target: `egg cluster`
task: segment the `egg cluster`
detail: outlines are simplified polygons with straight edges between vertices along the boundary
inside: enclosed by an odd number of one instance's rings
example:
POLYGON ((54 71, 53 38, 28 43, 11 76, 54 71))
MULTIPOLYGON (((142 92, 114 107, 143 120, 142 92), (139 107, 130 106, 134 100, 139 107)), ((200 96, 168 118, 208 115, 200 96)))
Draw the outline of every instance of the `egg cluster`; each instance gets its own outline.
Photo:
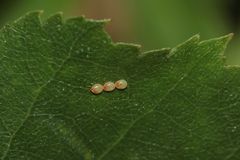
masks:
POLYGON ((103 85, 99 84, 95 84, 91 87, 90 91, 94 94, 97 94, 95 95, 102 93, 103 91, 108 92, 114 91, 116 89, 122 90, 126 89, 128 85, 126 80, 122 80, 124 79, 120 80, 119 80, 114 83, 112 82, 107 82, 103 85))

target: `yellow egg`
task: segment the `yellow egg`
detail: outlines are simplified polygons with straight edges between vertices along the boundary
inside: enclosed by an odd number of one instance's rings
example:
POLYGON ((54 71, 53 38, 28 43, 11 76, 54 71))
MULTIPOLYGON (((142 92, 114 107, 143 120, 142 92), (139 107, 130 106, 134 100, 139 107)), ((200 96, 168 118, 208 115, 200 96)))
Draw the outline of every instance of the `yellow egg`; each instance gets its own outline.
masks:
POLYGON ((102 93, 103 91, 103 86, 100 84, 96 84, 92 86, 90 90, 92 93, 97 95, 98 94, 102 93))
POLYGON ((112 82, 106 82, 103 87, 104 91, 109 92, 113 91, 115 88, 115 84, 112 82))
POLYGON ((115 82, 115 87, 120 90, 122 90, 127 88, 128 84, 126 80, 122 79, 123 80, 119 80, 115 82))

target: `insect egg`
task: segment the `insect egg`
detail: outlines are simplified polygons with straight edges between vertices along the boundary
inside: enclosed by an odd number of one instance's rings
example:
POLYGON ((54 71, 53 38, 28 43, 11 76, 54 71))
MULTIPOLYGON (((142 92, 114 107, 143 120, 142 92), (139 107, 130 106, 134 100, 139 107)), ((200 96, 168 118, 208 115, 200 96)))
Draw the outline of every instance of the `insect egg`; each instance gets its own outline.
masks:
POLYGON ((105 90, 103 91, 109 92, 113 91, 115 88, 115 84, 112 82, 106 82, 104 85, 103 89, 105 90))
POLYGON ((98 94, 102 93, 103 91, 103 86, 100 84, 96 84, 92 86, 90 90, 92 93, 97 95, 98 94))
POLYGON ((127 81, 122 79, 123 80, 119 80, 115 82, 115 87, 120 90, 126 89, 128 85, 127 81))

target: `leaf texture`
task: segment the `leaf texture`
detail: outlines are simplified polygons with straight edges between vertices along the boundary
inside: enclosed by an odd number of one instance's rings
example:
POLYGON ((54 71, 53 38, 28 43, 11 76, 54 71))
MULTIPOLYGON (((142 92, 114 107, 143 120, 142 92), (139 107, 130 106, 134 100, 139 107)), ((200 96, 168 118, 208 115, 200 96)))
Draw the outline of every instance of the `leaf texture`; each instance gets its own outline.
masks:
POLYGON ((198 34, 175 48, 156 50, 142 53, 139 46, 125 43, 114 43, 104 30, 106 20, 99 21, 86 19, 82 17, 73 18, 63 21, 61 14, 57 14, 42 23, 40 19, 40 12, 31 12, 12 23, 5 25, 0 32, 0 160, 7 160, 161 160, 175 160, 179 159, 192 160, 217 160, 238 159, 240 155, 240 86, 240 71, 238 66, 225 66, 223 53, 232 35, 222 37, 200 42, 198 34), (89 89, 92 84, 118 80, 127 79, 129 86, 126 90, 96 95, 90 94, 89 89))

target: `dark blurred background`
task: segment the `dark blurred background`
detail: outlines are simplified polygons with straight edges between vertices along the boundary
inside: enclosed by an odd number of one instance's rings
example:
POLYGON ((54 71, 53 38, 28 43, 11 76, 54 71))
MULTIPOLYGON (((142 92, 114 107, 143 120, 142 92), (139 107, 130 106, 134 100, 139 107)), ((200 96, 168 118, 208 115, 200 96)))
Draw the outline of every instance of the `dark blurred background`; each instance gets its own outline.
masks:
POLYGON ((56 12, 60 11, 64 12, 64 17, 66 18, 72 16, 84 15, 88 18, 100 19, 109 18, 113 21, 107 26, 107 30, 115 41, 120 41, 141 44, 145 50, 167 47, 173 47, 195 34, 200 34, 202 39, 208 39, 224 35, 230 33, 234 33, 235 36, 227 51, 228 64, 240 64, 240 0, 167 0, 0 0, 0 24, 1 26, 7 21, 15 19, 26 12, 33 10, 44 10, 43 18, 45 18, 56 12))

